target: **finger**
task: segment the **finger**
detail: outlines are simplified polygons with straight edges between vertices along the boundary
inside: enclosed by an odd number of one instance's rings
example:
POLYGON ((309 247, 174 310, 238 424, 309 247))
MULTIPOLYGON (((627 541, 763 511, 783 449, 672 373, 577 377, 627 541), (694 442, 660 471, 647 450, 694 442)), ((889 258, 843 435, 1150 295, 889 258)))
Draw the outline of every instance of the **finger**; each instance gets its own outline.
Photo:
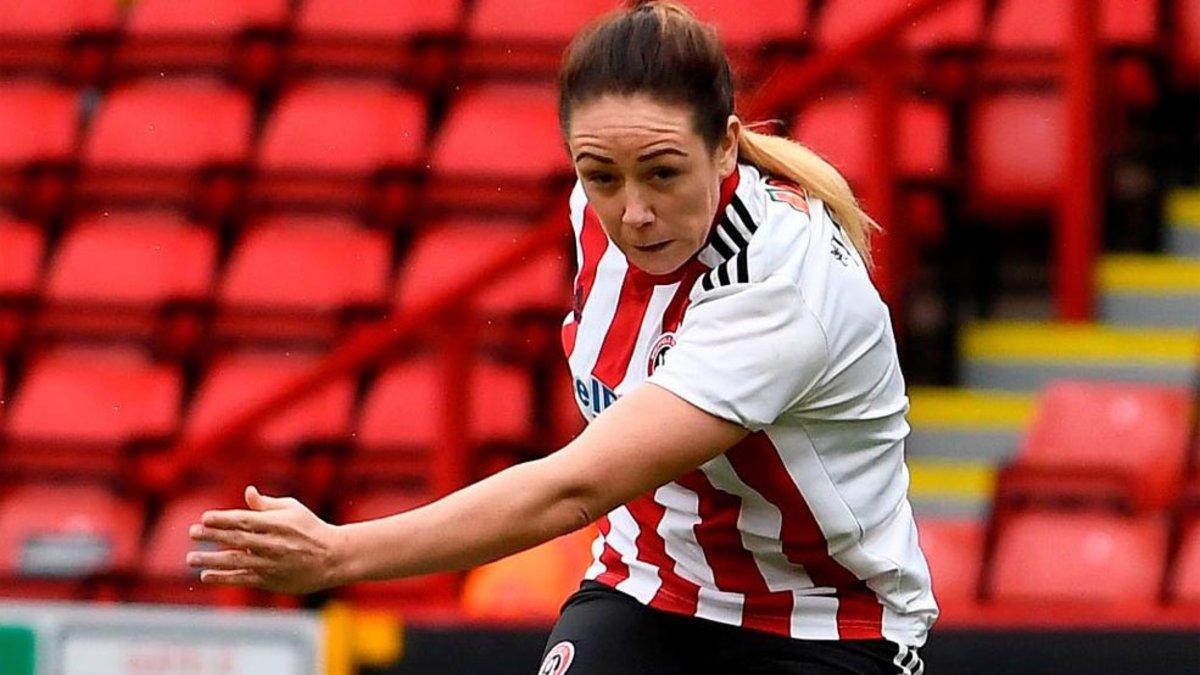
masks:
POLYGON ((201 522, 204 526, 212 528, 241 530, 249 532, 271 533, 280 532, 280 526, 269 515, 256 511, 235 509, 230 510, 207 511, 202 515, 201 522))
POLYGON ((187 554, 186 561, 189 566, 197 568, 227 570, 244 569, 255 571, 262 569, 270 565, 271 561, 243 550, 224 550, 222 551, 192 551, 187 554))
POLYGON ((247 549, 256 554, 267 557, 277 557, 282 554, 283 548, 273 536, 236 530, 209 528, 194 523, 189 529, 189 536, 195 541, 202 541, 214 543, 230 548, 247 549))
POLYGON ((245 494, 245 501, 250 508, 257 511, 275 510, 285 508, 291 504, 294 500, 290 498, 267 496, 258 491, 256 487, 251 485, 246 487, 245 494))
POLYGON ((206 584, 236 586, 262 586, 264 582, 263 578, 256 572, 249 570, 203 570, 200 575, 201 582, 206 584))

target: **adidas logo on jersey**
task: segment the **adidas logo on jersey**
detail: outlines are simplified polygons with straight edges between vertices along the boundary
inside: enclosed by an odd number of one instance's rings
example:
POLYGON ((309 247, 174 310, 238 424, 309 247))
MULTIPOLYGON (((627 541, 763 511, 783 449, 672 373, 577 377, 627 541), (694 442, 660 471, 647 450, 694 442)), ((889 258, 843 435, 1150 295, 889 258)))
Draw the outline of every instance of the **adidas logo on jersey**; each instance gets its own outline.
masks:
POLYGON ((618 397, 613 390, 594 377, 589 378, 590 382, 585 383, 582 378, 577 377, 574 382, 577 399, 581 407, 589 418, 594 418, 616 401, 618 397))

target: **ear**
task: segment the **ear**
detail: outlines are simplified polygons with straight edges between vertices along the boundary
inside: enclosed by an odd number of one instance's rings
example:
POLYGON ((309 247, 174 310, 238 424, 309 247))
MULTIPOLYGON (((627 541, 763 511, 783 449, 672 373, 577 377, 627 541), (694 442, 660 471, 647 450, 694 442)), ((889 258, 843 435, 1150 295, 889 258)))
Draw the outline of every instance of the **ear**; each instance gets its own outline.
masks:
POLYGON ((719 171, 722 178, 729 177, 736 169, 738 158, 738 148, 743 126, 739 118, 735 115, 730 115, 727 121, 725 132, 717 149, 717 159, 719 171))

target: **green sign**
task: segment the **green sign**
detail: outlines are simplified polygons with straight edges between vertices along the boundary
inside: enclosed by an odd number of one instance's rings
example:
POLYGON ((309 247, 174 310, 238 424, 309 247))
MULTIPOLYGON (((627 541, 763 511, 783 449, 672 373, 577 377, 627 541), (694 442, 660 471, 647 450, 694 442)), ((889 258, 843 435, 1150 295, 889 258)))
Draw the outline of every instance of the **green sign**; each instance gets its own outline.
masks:
POLYGON ((36 636, 34 630, 22 626, 0 625, 0 675, 35 675, 35 659, 36 636))

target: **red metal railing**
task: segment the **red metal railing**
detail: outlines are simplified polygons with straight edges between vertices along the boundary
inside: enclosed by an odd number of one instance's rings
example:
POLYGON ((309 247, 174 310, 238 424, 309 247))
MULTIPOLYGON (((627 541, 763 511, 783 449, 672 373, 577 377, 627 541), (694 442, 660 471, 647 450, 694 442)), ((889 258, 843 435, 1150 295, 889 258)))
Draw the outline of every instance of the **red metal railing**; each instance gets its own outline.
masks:
MULTIPOLYGON (((900 77, 891 57, 897 37, 914 22, 954 0, 917 0, 856 38, 797 63, 784 63, 740 108, 748 121, 789 114, 852 64, 870 59, 874 75, 869 86, 873 134, 878 144, 867 185, 862 188, 864 199, 875 218, 890 229, 885 236, 877 237, 875 253, 880 264, 876 280, 885 299, 895 302, 903 290, 899 258, 906 241, 897 216, 896 163, 897 148, 896 101, 900 77)), ((554 208, 531 236, 498 253, 491 263, 411 311, 359 331, 314 370, 296 379, 262 402, 246 410, 209 436, 182 444, 162 456, 148 459, 142 466, 144 480, 161 488, 175 484, 189 468, 207 462, 280 412, 340 377, 351 375, 380 360, 433 321, 442 320, 492 282, 561 240, 567 224, 560 211, 554 208)), ((1055 266, 1055 296, 1060 319, 1084 322, 1091 316, 1094 262, 1098 239, 1100 194, 1097 178, 1096 100, 1097 92, 1097 10, 1092 0, 1074 0, 1073 28, 1069 53, 1064 65, 1071 133, 1064 183, 1059 204, 1055 266)), ((446 438, 465 444, 467 422, 462 415, 449 415, 443 421, 446 438)), ((437 479, 439 491, 456 488, 464 469, 451 465, 437 479)), ((448 370, 447 382, 462 384, 463 378, 448 370)), ((459 406, 444 406, 453 412, 459 406)))

